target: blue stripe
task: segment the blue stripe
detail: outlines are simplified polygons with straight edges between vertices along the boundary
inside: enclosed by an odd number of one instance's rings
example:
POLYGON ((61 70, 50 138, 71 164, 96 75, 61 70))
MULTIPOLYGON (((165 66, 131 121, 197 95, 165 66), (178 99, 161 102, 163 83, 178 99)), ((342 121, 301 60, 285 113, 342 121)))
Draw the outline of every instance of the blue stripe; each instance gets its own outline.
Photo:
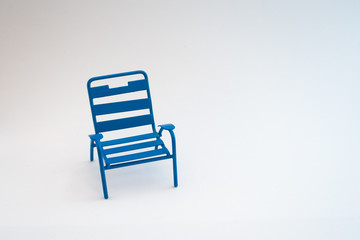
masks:
POLYGON ((107 149, 103 150, 103 151, 105 155, 118 153, 128 151, 136 150, 144 148, 153 147, 158 146, 163 144, 163 141, 159 139, 158 140, 146 142, 140 143, 124 146, 107 149))
POLYGON ((164 149, 158 149, 156 150, 148 151, 139 153, 131 154, 123 156, 115 157, 111 158, 107 158, 107 160, 106 162, 110 164, 122 162, 128 161, 145 158, 154 157, 160 155, 167 154, 167 151, 164 149))
POLYGON ((161 136, 159 134, 155 132, 155 133, 142 134, 142 135, 135 136, 118 139, 105 141, 101 142, 101 145, 104 146, 108 146, 120 144, 132 142, 144 140, 153 138, 157 138, 161 136))
POLYGON ((147 87, 148 84, 146 80, 138 80, 136 81, 132 81, 128 82, 128 86, 121 87, 115 88, 111 88, 110 89, 108 85, 103 86, 93 87, 89 89, 89 93, 91 97, 92 98, 96 98, 110 96, 119 94, 135 92, 136 91, 147 90, 148 86, 147 87))
POLYGON ((106 121, 96 123, 95 122, 97 131, 102 132, 117 130, 134 127, 142 126, 152 124, 154 124, 153 117, 151 114, 147 114, 149 115, 145 115, 139 116, 126 118, 114 120, 106 121))
POLYGON ((111 103, 95 105, 94 104, 93 111, 95 115, 100 115, 116 113, 120 112, 133 111, 138 110, 147 109, 151 107, 150 103, 150 99, 139 99, 137 100, 127 101, 111 103))

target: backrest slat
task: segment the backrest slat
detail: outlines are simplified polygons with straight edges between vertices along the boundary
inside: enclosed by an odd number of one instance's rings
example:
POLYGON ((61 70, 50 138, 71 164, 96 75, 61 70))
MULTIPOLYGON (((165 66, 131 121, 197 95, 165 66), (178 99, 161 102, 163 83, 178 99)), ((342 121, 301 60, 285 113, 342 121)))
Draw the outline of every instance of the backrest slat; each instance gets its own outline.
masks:
POLYGON ((113 120, 100 122, 97 123, 97 130, 100 132, 105 132, 110 131, 117 130, 134 127, 142 126, 146 125, 153 124, 153 117, 150 113, 149 115, 145 115, 120 119, 113 120))
POLYGON ((148 99, 139 99, 135 100, 127 101, 111 103, 104 104, 94 105, 93 110, 95 115, 100 115, 116 113, 121 112, 132 111, 146 109, 150 108, 151 104, 150 100, 148 99))
POLYGON ((135 81, 132 81, 128 82, 128 86, 121 87, 115 88, 109 88, 109 86, 108 85, 104 86, 93 87, 89 89, 90 96, 93 98, 96 98, 110 96, 120 94, 135 92, 136 91, 147 90, 147 81, 145 80, 139 80, 135 81))

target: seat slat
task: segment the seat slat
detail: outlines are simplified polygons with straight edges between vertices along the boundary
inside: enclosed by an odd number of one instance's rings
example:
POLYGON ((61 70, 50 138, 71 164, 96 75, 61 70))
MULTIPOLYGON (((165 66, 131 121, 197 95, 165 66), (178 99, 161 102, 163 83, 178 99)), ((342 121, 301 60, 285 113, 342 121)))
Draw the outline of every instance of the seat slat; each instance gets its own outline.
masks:
POLYGON ((168 155, 164 156, 157 157, 141 160, 125 162, 123 163, 113 164, 105 166, 106 171, 107 170, 110 169, 114 169, 117 168, 130 166, 140 164, 152 162, 157 161, 168 159, 174 157, 171 155, 168 155))
POLYGON ((135 80, 137 81, 132 81, 128 82, 128 86, 119 87, 117 88, 111 88, 110 89, 108 85, 103 86, 93 87, 89 89, 89 92, 92 98, 96 98, 110 96, 119 94, 135 92, 136 91, 147 90, 147 81, 145 80, 135 80))
POLYGON ((103 151, 105 155, 118 153, 122 152, 136 150, 151 147, 158 146, 164 143, 163 142, 163 141, 159 139, 152 141, 139 143, 130 145, 106 149, 103 151))
POLYGON ((147 134, 143 134, 141 135, 124 138, 112 140, 105 141, 101 142, 101 145, 105 147, 106 146, 108 146, 120 144, 132 142, 144 140, 154 138, 160 137, 158 133, 149 133, 147 134))
POLYGON ((105 121, 96 123, 96 128, 98 132, 104 132, 128 128, 142 126, 151 124, 155 123, 153 121, 153 116, 150 114, 146 115, 139 116, 126 118, 114 120, 105 121))
POLYGON ((100 115, 116 113, 130 111, 140 110, 150 108, 150 99, 139 99, 137 100, 126 101, 120 102, 111 103, 95 105, 94 104, 93 111, 95 115, 100 115))
POLYGON ((166 149, 157 149, 155 150, 147 151, 128 155, 110 158, 107 158, 106 162, 110 164, 128 161, 139 159, 148 158, 160 155, 167 154, 167 153, 166 149))

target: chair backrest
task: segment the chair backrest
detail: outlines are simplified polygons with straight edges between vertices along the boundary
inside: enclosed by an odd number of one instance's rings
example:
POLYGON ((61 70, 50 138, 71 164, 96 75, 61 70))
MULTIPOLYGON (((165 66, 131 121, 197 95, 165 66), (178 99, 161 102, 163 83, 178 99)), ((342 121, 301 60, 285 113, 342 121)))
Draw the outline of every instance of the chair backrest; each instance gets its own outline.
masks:
POLYGON ((153 132, 155 132, 155 126, 148 80, 147 74, 143 71, 135 71, 110 75, 95 77, 90 79, 87 84, 88 91, 95 133, 101 133, 148 125, 151 125, 153 132), (118 87, 112 87, 105 81, 110 80, 114 80, 117 82, 124 83, 124 79, 128 76, 141 78, 139 79, 127 81, 127 85, 118 87), (131 100, 121 99, 121 96, 125 96, 129 93, 141 92, 146 93, 141 96, 133 96, 131 100), (148 110, 146 111, 140 111, 142 115, 129 116, 129 113, 140 112, 137 110, 148 110))

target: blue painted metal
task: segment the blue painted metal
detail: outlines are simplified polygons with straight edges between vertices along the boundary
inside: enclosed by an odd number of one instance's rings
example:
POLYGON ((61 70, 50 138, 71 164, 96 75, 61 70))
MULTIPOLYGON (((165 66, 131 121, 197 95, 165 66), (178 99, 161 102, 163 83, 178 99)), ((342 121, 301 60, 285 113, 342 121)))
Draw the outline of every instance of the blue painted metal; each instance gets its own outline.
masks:
POLYGON ((152 162, 162 160, 169 159, 173 159, 173 168, 174 186, 178 187, 177 173, 176 148, 175 135, 173 131, 175 127, 173 124, 161 124, 159 132, 156 131, 147 74, 143 70, 102 76, 92 78, 88 81, 87 86, 93 122, 96 134, 90 135, 90 160, 93 162, 94 148, 97 148, 104 198, 108 199, 108 194, 106 182, 105 170, 152 162), (151 125, 152 132, 139 134, 135 136, 123 136, 120 138, 103 141, 103 133, 137 127, 151 125), (110 96, 139 92, 140 91, 146 91, 147 98, 143 98, 121 101, 114 101, 98 104, 94 104, 94 99, 105 99, 110 96), (127 86, 124 86, 112 88, 108 85, 94 86, 93 82, 110 79, 122 81, 123 76, 135 76, 142 75, 142 79, 128 81, 127 86), (167 130, 170 135, 172 143, 172 153, 167 149, 161 138, 163 130, 167 130), (129 117, 121 117, 118 113, 130 113, 139 110, 148 110, 148 113, 129 117), (97 116, 109 116, 113 116, 111 120, 98 121, 97 116))
POLYGON ((138 141, 151 139, 152 138, 157 138, 161 136, 159 134, 155 132, 155 133, 144 134, 135 136, 118 139, 107 141, 103 141, 101 142, 102 146, 108 146, 120 144, 132 142, 138 141))
POLYGON ((139 143, 135 144, 122 146, 120 147, 116 147, 108 149, 105 149, 103 152, 106 154, 113 154, 118 153, 135 150, 152 147, 158 146, 164 144, 162 140, 158 139, 157 140, 144 142, 139 143))
POLYGON ((163 130, 167 130, 170 134, 172 143, 172 149, 173 167, 173 173, 174 183, 174 187, 176 187, 178 186, 177 169, 176 149, 176 144, 175 133, 174 135, 173 129, 175 129, 175 126, 172 124, 162 124, 164 125, 159 125, 160 127, 159 135, 162 136, 162 134, 163 130))
MULTIPOLYGON (((102 152, 102 148, 98 147, 98 157, 100 169, 101 179, 102 179, 102 183, 104 198, 107 199, 108 199, 108 194, 106 180, 105 174, 105 170, 103 164, 102 158, 103 154, 102 152)), ((89 135, 90 138, 96 142, 96 146, 100 146, 100 139, 104 138, 102 134, 95 134, 93 135, 89 135)))
POLYGON ((90 141, 90 161, 93 161, 93 155, 95 144, 93 140, 91 138, 90 141))
POLYGON ((94 108, 94 114, 97 115, 109 114, 114 113, 130 111, 146 109, 149 108, 151 103, 149 99, 137 99, 139 100, 126 101, 114 103, 103 104, 95 105, 94 108))
POLYGON ((144 115, 126 118, 119 119, 107 121, 99 122, 96 123, 97 127, 98 132, 105 132, 129 128, 142 126, 147 125, 149 125, 153 123, 153 116, 150 114, 146 115, 144 115))
POLYGON ((106 170, 111 169, 123 167, 135 165, 140 164, 152 162, 157 161, 168 159, 169 159, 169 156, 161 156, 163 157, 158 157, 142 160, 135 161, 131 161, 119 164, 114 164, 105 167, 106 170))

